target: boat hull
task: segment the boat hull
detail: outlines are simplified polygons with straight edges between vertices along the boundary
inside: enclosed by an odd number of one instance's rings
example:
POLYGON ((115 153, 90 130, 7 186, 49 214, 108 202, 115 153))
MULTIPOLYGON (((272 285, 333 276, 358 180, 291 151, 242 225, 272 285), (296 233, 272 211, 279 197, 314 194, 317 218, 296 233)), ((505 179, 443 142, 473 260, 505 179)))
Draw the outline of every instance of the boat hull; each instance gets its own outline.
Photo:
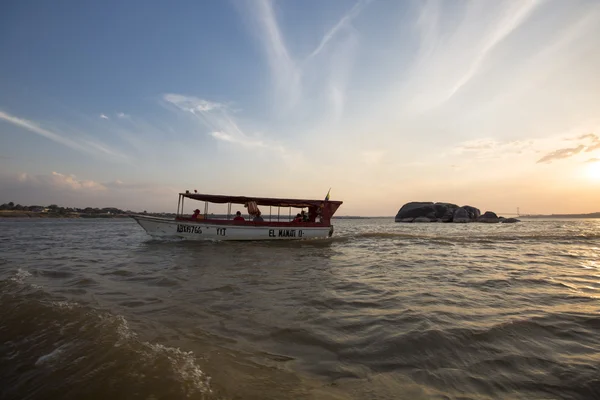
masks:
POLYGON ((179 238, 187 240, 287 240, 322 239, 330 237, 334 231, 332 226, 297 226, 282 226, 278 224, 270 225, 266 223, 258 225, 234 224, 230 221, 222 221, 225 223, 215 223, 208 221, 186 221, 139 215, 132 216, 145 231, 153 237, 170 238, 179 238))

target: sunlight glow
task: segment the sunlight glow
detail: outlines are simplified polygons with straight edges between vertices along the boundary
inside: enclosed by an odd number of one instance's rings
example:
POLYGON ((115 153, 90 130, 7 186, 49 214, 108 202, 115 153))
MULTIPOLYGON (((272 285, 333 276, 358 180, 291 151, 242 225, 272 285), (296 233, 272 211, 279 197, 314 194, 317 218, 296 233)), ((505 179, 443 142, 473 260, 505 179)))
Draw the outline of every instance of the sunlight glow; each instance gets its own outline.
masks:
POLYGON ((596 162, 594 162, 588 165, 586 169, 586 175, 591 179, 596 181, 600 181, 600 161, 596 162))

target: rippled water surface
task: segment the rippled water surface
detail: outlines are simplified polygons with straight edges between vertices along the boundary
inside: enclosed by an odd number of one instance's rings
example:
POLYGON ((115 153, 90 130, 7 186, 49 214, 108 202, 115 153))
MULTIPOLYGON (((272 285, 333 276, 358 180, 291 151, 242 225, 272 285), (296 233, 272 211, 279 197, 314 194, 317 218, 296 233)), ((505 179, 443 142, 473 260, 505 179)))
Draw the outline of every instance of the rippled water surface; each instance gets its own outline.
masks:
POLYGON ((158 241, 150 238, 133 220, 0 220, 0 399, 430 399, 589 399, 600 398, 600 220, 527 220, 518 224, 395 224, 392 219, 337 220, 334 238, 325 241, 260 243, 158 241))

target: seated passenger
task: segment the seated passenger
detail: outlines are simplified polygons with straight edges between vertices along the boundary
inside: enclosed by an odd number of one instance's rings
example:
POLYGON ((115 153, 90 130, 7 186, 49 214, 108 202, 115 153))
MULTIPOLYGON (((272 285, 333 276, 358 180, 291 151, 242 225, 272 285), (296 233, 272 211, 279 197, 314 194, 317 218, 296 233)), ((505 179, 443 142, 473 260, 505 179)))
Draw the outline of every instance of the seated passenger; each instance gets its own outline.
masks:
POLYGON ((302 222, 308 222, 309 220, 308 215, 303 209, 301 212, 302 222))
POLYGON ((302 222, 302 217, 300 213, 298 213, 295 218, 294 218, 292 222, 296 223, 301 222, 302 222))
POLYGON ((233 219, 233 221, 245 221, 245 219, 241 216, 241 212, 237 210, 236 215, 233 219))
POLYGON ((199 215, 200 211, 199 209, 196 209, 191 217, 192 221, 193 220, 201 219, 203 217, 199 215))
POLYGON ((258 212, 254 218, 253 221, 256 222, 264 222, 264 220, 262 216, 261 217, 261 213, 259 210, 258 212))

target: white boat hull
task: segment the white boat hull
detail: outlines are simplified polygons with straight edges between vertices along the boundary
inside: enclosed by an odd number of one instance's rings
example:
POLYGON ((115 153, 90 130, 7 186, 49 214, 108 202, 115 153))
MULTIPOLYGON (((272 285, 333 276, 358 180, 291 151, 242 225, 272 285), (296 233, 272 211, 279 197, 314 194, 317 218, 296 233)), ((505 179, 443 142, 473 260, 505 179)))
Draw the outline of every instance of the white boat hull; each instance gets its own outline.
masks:
POLYGON ((188 240, 288 240, 315 239, 324 239, 330 237, 334 231, 332 226, 307 226, 303 224, 299 226, 279 226, 282 224, 241 225, 234 224, 229 221, 225 223, 212 223, 208 221, 186 221, 139 215, 132 216, 147 233, 154 237, 173 238, 180 238, 188 240))

